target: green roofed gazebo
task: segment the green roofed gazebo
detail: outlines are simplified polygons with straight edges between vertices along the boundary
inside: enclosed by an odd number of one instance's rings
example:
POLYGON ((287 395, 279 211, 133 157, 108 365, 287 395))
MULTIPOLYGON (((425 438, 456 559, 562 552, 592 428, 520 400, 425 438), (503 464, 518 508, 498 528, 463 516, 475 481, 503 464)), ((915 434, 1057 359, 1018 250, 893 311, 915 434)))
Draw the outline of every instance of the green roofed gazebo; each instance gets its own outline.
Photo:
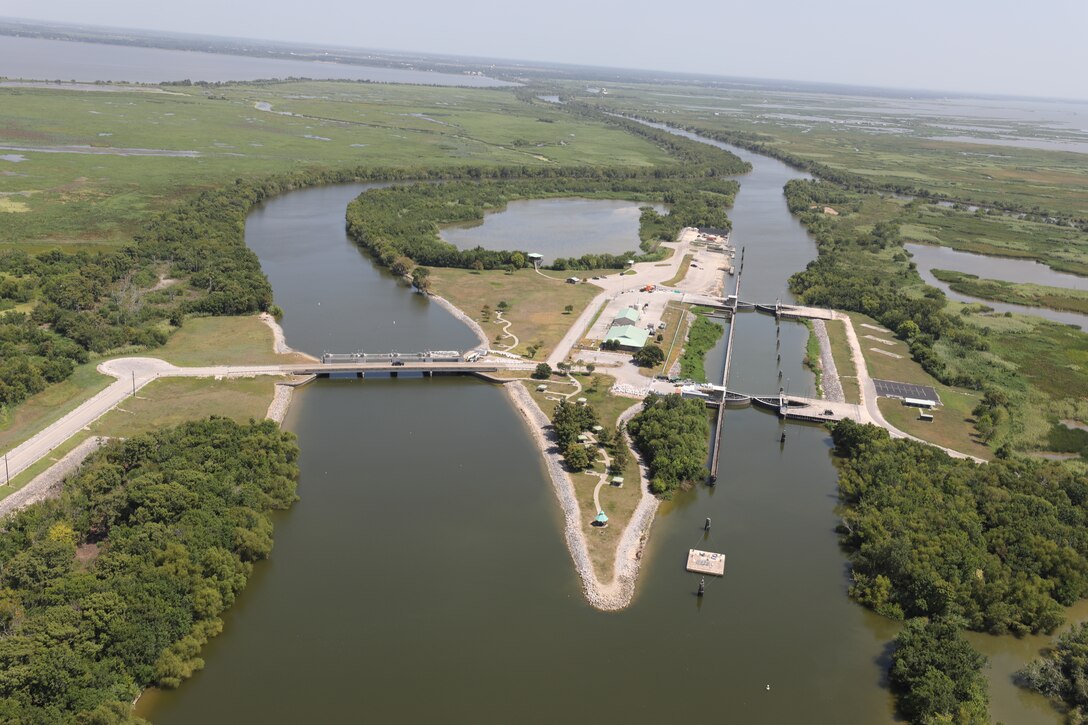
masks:
POLYGON ((606 514, 602 511, 600 511, 597 516, 595 520, 595 524, 602 525, 607 524, 608 518, 606 514))

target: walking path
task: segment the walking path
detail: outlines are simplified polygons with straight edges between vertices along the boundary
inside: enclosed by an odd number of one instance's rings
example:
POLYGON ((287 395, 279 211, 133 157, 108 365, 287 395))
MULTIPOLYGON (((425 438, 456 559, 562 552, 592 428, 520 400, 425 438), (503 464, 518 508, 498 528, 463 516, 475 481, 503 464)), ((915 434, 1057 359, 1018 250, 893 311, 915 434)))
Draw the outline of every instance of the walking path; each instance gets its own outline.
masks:
POLYGON ((495 310, 495 323, 504 325, 503 330, 504 337, 513 339, 512 343, 507 344, 502 352, 508 352, 517 347, 520 343, 519 337, 509 331, 509 329, 513 322, 502 317, 503 312, 500 310, 495 310))

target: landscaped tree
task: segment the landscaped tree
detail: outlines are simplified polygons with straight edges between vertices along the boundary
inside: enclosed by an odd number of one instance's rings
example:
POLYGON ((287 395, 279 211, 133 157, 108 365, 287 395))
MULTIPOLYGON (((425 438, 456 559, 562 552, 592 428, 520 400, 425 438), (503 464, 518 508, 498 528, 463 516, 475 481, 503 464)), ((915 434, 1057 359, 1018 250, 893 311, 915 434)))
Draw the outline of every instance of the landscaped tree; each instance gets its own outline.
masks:
POLYGON ((665 352, 658 346, 648 341, 644 346, 634 353, 634 360, 636 364, 642 367, 653 367, 664 362, 665 358, 665 352))
POLYGON ((537 366, 532 376, 534 378, 543 380, 551 377, 553 371, 549 364, 545 363, 539 363, 537 366))
POLYGON ((584 445, 576 443, 567 448, 564 452, 564 459, 569 468, 575 471, 581 471, 589 468, 592 464, 590 453, 584 445))
POLYGON ((574 305, 569 304, 564 307, 564 314, 568 314, 568 315, 572 313, 574 309, 574 305))

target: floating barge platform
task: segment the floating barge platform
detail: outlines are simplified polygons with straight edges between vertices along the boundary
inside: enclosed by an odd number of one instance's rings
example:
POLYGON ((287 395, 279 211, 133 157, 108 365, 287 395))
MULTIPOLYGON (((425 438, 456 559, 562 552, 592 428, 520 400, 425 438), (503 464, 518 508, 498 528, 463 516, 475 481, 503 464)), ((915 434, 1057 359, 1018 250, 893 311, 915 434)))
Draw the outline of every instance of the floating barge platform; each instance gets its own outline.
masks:
POLYGON ((716 576, 724 576, 725 560, 725 555, 720 553, 708 552, 690 548, 687 561, 687 571, 716 576))

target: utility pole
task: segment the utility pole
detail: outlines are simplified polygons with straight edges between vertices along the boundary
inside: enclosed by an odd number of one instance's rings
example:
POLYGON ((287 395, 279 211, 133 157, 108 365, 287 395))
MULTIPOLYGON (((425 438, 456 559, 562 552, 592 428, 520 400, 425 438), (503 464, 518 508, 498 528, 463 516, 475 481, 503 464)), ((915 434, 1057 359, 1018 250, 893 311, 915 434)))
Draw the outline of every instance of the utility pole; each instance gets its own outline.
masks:
POLYGON ((4 456, 5 468, 5 485, 10 484, 10 473, 8 461, 8 455, 6 452, 4 456))
POLYGON ((134 399, 136 395, 135 376, 134 369, 132 372, 132 396, 134 399))

